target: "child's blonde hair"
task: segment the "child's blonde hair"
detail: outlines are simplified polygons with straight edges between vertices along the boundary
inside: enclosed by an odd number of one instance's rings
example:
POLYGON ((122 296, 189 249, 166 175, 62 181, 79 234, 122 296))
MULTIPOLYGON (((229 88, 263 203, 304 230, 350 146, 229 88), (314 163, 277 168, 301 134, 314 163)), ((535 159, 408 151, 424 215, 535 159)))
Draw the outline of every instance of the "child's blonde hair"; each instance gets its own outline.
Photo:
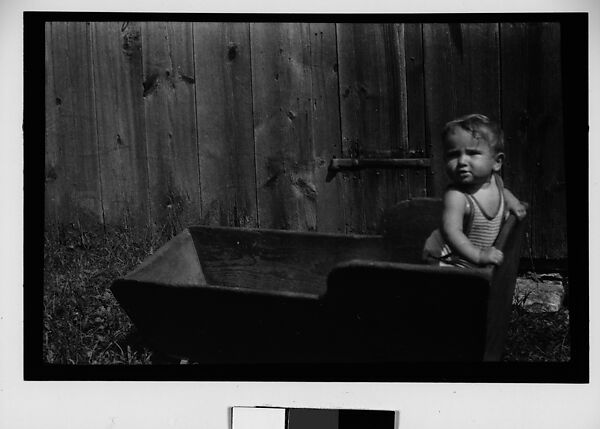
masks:
POLYGON ((504 151, 504 137, 503 132, 497 123, 491 120, 487 116, 480 114, 469 114, 453 120, 447 123, 442 130, 442 141, 445 142, 449 134, 456 128, 461 128, 469 133, 476 139, 483 139, 496 154, 504 151))

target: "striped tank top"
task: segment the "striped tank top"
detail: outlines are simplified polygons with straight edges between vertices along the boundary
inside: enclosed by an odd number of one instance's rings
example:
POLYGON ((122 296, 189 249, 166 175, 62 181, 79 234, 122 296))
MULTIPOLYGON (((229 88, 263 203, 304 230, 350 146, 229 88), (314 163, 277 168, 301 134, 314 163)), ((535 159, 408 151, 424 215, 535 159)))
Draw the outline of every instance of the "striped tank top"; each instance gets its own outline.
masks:
MULTIPOLYGON (((476 198, 469 194, 464 194, 467 199, 470 214, 463 229, 464 233, 474 246, 481 248, 489 247, 493 245, 500 231, 504 217, 504 199, 500 184, 496 179, 496 183, 500 199, 500 203, 497 211, 493 216, 489 216, 482 208, 476 198)), ((454 254, 448 245, 445 243, 441 250, 440 258, 440 265, 445 266, 474 267, 475 265, 468 261, 454 254)))

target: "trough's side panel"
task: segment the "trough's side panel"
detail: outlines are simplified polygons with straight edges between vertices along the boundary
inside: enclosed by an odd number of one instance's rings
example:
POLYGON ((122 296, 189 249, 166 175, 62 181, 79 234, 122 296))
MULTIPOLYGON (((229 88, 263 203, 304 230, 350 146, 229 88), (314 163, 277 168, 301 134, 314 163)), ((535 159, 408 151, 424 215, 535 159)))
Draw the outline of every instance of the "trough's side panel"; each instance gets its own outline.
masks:
POLYGON ((125 280, 135 281, 140 283, 144 282, 172 287, 189 286, 206 286, 206 282, 190 231, 186 229, 168 242, 147 259, 133 271, 126 276, 125 280))
POLYGON ((84 22, 54 22, 46 24, 46 160, 45 165, 46 187, 47 223, 56 221, 91 226, 102 222, 102 209, 100 177, 98 163, 98 150, 96 132, 96 114, 94 102, 92 71, 93 67, 89 51, 90 37, 89 24, 84 22))
POLYGON ((255 163, 252 112, 251 53, 249 35, 249 25, 245 23, 193 23, 194 58, 196 73, 196 98, 200 178, 202 197, 202 223, 213 225, 251 227, 257 226, 255 163))
POLYGON ((310 25, 306 23, 251 23, 252 59, 252 75, 259 220, 259 226, 267 228, 303 230, 313 231, 317 229, 317 188, 315 182, 312 101, 312 92, 310 36, 310 25))
POLYGON ((504 239, 503 235, 508 231, 508 235, 504 244, 500 243, 495 244, 504 252, 504 263, 499 267, 494 269, 490 291, 488 307, 486 341, 486 348, 484 354, 484 361, 497 361, 501 359, 504 349, 512 307, 522 241, 524 233, 525 221, 519 222, 512 216, 503 228, 501 235, 498 240, 504 239))
POLYGON ((332 324, 335 332, 333 353, 341 355, 340 360, 397 362, 401 361, 428 362, 481 361, 485 345, 485 326, 489 285, 489 274, 484 270, 475 270, 362 260, 354 260, 339 265, 329 274, 326 307, 333 311, 332 324))
POLYGON ((122 280, 113 287, 118 300, 152 349, 169 355, 188 358, 199 363, 214 364, 247 364, 324 363, 328 357, 328 343, 323 333, 326 327, 319 299, 315 297, 290 296, 283 294, 246 293, 225 288, 197 287, 185 287, 177 288, 149 283, 142 283, 122 280), (143 296, 144 305, 140 305, 140 296, 143 296))
POLYGON ((300 233, 288 231, 258 230, 199 227, 190 228, 207 282, 213 285, 271 291, 291 292, 309 294, 322 294, 325 290, 325 278, 336 263, 355 258, 367 258, 379 260, 388 260, 391 256, 380 236, 354 237, 344 235, 300 233))
POLYGON ((560 41, 560 23, 505 23, 501 25, 502 45, 502 96, 506 145, 505 183, 522 200, 530 203, 529 212, 528 242, 523 250, 523 256, 538 258, 563 258, 567 255, 566 216, 566 192, 563 132, 560 41))
MULTIPOLYGON (((423 24, 404 24, 404 31, 406 74, 407 112, 408 145, 409 153, 419 157, 429 157, 430 144, 426 138, 425 127, 425 102, 423 42, 422 34, 423 24)), ((405 173, 408 178, 408 189, 410 198, 427 197, 427 170, 409 170, 405 173)))
POLYGON ((462 24, 458 23, 446 24, 424 24, 424 65, 426 92, 427 130, 431 144, 432 166, 432 177, 429 196, 440 197, 447 183, 443 160, 443 151, 439 135, 445 123, 459 116, 471 113, 479 113, 484 114, 495 120, 500 121, 500 103, 499 46, 498 25, 494 23, 480 24, 476 23, 462 24))
POLYGON ((105 221, 109 223, 143 226, 149 225, 148 180, 148 171, 145 132, 142 75, 141 41, 139 23, 133 22, 92 22, 92 55, 94 67, 94 83, 98 125, 98 138, 105 221))
POLYGON ((151 219, 156 227, 168 229, 167 234, 174 234, 180 231, 187 225, 200 222, 200 195, 198 165, 198 150, 196 142, 194 78, 192 23, 149 22, 141 24, 141 31, 143 55, 143 92, 145 112, 146 137, 148 149, 149 187, 151 219))
MULTIPOLYGON (((398 158, 407 155, 408 143, 405 60, 404 28, 403 24, 337 24, 340 83, 340 98, 343 157, 378 157, 389 158, 394 152, 398 158)), ((371 233, 378 230, 379 220, 384 209, 395 202, 408 197, 408 184, 405 173, 397 170, 364 170, 345 175, 344 197, 347 211, 347 232, 371 233)))
POLYGON ((434 230, 440 227, 442 211, 442 200, 430 198, 415 198, 410 200, 401 202, 386 211, 383 216, 382 225, 383 234, 388 242, 398 250, 402 249, 403 253, 411 256, 400 261, 405 262, 422 263, 422 253, 425 242, 427 238, 434 230))
POLYGON ((337 175, 330 181, 326 183, 329 161, 334 157, 341 156, 340 111, 338 93, 338 74, 339 68, 337 56, 335 24, 331 23, 310 23, 309 27, 310 31, 310 59, 312 103, 312 136, 314 147, 314 175, 316 194, 316 229, 321 232, 341 233, 345 232, 344 207, 342 192, 343 175, 337 175))

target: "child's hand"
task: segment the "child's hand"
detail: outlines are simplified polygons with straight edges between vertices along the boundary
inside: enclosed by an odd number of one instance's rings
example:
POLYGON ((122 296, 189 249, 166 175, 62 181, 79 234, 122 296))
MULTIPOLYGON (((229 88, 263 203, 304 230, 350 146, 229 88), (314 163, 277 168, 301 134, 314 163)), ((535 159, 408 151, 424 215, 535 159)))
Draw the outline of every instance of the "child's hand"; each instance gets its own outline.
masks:
POLYGON ((527 206, 519 201, 518 202, 508 207, 509 211, 515 215, 519 220, 523 219, 526 215, 527 211, 527 206))
POLYGON ((507 189, 504 187, 503 192, 505 198, 505 202, 508 212, 513 213, 519 220, 523 219, 526 215, 527 208, 527 204, 520 201, 507 189))
POLYGON ((486 247, 488 248, 481 249, 479 255, 479 264, 484 265, 491 264, 498 265, 502 264, 503 260, 503 252, 499 250, 494 247, 486 247))

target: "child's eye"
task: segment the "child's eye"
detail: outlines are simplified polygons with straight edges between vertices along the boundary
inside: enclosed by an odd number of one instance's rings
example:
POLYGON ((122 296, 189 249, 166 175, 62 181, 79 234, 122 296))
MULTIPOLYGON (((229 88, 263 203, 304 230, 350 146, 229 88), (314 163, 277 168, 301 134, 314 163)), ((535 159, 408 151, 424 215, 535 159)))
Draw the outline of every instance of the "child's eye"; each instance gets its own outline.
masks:
POLYGON ((468 150, 466 151, 467 155, 471 156, 476 155, 480 155, 481 153, 481 151, 479 150, 468 150))
POLYGON ((449 151, 447 152, 446 153, 446 158, 455 158, 459 156, 460 152, 458 151, 449 151))

